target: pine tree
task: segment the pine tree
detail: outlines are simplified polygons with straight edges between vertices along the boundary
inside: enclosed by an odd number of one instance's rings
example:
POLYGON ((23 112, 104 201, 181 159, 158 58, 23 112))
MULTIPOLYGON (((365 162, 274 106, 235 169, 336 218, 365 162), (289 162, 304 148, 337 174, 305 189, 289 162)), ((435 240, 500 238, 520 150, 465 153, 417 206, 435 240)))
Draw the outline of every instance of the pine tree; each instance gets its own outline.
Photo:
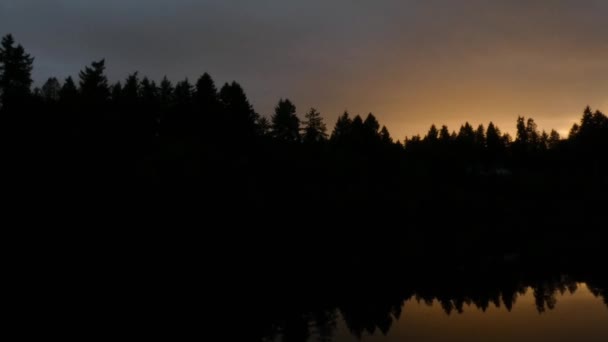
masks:
POLYGON ((423 139, 427 142, 433 144, 437 142, 439 138, 439 132, 434 124, 432 124, 425 138, 423 139))
POLYGON ((63 107, 67 107, 69 106, 74 107, 78 100, 79 93, 75 83, 72 77, 68 77, 64 82, 59 94, 59 99, 63 107))
POLYGON ((139 105, 140 101, 140 83, 137 71, 132 74, 128 75, 122 88, 122 92, 121 96, 124 102, 123 105, 126 107, 122 109, 128 113, 131 113, 136 110, 139 105))
POLYGON ((379 139, 379 135, 380 125, 378 121, 375 116, 371 113, 370 112, 363 123, 363 126, 365 137, 368 141, 368 142, 372 142, 379 139))
POLYGON ((219 101, 218 92, 213 79, 208 73, 204 73, 198 80, 195 87, 194 97, 194 101, 200 116, 208 117, 214 115, 219 108, 219 101))
POLYGON ((476 130, 475 133, 475 144, 480 148, 485 148, 486 146, 486 142, 485 129, 484 127, 481 123, 476 130))
POLYGON ((275 112, 271 119, 273 136, 277 139, 282 141, 291 142, 299 141, 300 138, 299 133, 299 119, 296 114, 296 106, 288 99, 283 100, 281 99, 275 108, 275 112))
POLYGON ((526 128, 525 119, 525 118, 520 116, 517 118, 517 122, 516 129, 517 129, 516 136, 516 142, 522 146, 526 146, 528 143, 528 133, 526 128))
POLYGON ((255 112, 246 95, 242 87, 236 81, 229 84, 227 82, 222 88, 219 93, 227 123, 226 132, 225 136, 229 137, 230 139, 243 140, 251 139, 257 135, 259 131, 256 126, 259 115, 255 112))
POLYGON ((550 135, 549 133, 548 145, 549 149, 555 149, 559 146, 561 139, 560 134, 555 130, 551 130, 550 135))
POLYGON ((332 132, 331 139, 334 142, 338 142, 342 143, 350 136, 352 129, 352 120, 349 115, 349 114, 346 110, 338 119, 336 123, 332 132))
POLYGON ((382 128, 380 131, 380 140, 383 144, 387 145, 391 145, 393 144, 393 140, 386 126, 382 126, 382 128))
POLYGON ((80 83, 80 93, 83 104, 86 108, 85 109, 90 112, 100 112, 105 108, 109 99, 110 93, 107 79, 104 73, 105 71, 105 61, 103 59, 97 62, 94 62, 79 73, 80 83))
POLYGON ((443 125, 439 133, 439 139, 442 143, 443 144, 448 144, 451 140, 450 132, 449 131, 447 126, 445 125, 443 125))
POLYGON ((0 109, 7 110, 14 108, 25 102, 31 93, 30 88, 32 84, 31 72, 32 72, 34 58, 27 54, 21 45, 16 45, 13 37, 10 34, 2 38, 0 45, 0 109))
POLYGON ((315 108, 311 108, 308 113, 305 114, 304 129, 303 128, 304 133, 303 138, 304 142, 310 143, 319 142, 327 140, 327 129, 325 124, 321 115, 315 108))
POLYGON ((44 84, 41 89, 41 95, 43 99, 46 103, 55 103, 59 101, 60 93, 61 89, 61 85, 57 78, 51 76, 44 84))

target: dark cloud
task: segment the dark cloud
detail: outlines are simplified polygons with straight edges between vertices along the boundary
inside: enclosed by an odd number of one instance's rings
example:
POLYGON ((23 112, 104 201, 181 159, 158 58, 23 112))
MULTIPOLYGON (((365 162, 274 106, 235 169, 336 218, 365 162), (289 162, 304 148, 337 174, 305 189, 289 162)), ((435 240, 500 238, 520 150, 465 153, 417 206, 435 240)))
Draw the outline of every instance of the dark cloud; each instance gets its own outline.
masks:
POLYGON ((344 108, 361 114, 373 111, 398 137, 423 131, 433 122, 454 125, 466 120, 486 123, 491 119, 510 131, 518 114, 533 115, 542 126, 566 129, 586 104, 608 109, 608 2, 601 0, 511 0, 499 1, 465 0, 375 1, 319 0, 297 1, 271 0, 196 1, 192 0, 107 0, 103 1, 67 0, 0 0, 0 34, 11 32, 36 58, 35 78, 39 82, 51 75, 75 75, 86 63, 101 58, 107 58, 110 77, 116 81, 135 69, 156 79, 166 74, 172 79, 193 78, 208 70, 219 83, 236 79, 243 84, 259 112, 268 114, 279 97, 292 97, 302 113, 307 107, 317 106, 331 122, 344 108))

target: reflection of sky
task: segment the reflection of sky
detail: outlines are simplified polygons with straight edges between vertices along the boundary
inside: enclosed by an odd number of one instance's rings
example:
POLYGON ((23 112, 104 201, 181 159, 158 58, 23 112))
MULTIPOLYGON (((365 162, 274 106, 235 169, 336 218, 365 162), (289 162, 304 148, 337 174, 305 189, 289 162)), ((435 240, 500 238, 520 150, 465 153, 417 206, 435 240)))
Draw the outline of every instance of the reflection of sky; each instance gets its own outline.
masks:
POLYGON ((376 1, 334 0, 285 1, 281 0, 104 0, 0 0, 0 34, 12 32, 36 58, 35 79, 39 83, 49 76, 77 75, 77 71, 94 59, 107 58, 111 80, 117 80, 136 70, 155 79, 167 74, 171 79, 194 78, 208 70, 219 83, 236 79, 242 83, 259 112, 268 115, 280 97, 291 97, 301 113, 311 106, 317 107, 332 125, 344 109, 361 114, 373 111, 399 140, 406 134, 425 133, 431 123, 446 124, 454 131, 465 121, 487 124, 491 119, 504 131, 513 132, 517 115, 533 116, 541 129, 555 128, 565 134, 587 104, 608 110, 608 2, 603 0, 467 0, 380 0, 376 1))
MULTIPOLYGON (((511 313, 503 306, 496 308, 492 303, 484 313, 474 306, 464 306, 464 314, 453 313, 448 317, 436 301, 432 307, 412 299, 405 303, 400 320, 393 325, 387 337, 381 336, 364 336, 363 341, 370 342, 424 341, 608 341, 608 310, 600 298, 594 297, 585 284, 579 284, 577 291, 573 295, 566 291, 564 295, 557 294, 557 303, 555 309, 539 314, 536 308, 532 290, 528 289, 525 295, 519 295, 511 313)), ((357 341, 348 332, 345 326, 341 323, 336 342, 357 341)))

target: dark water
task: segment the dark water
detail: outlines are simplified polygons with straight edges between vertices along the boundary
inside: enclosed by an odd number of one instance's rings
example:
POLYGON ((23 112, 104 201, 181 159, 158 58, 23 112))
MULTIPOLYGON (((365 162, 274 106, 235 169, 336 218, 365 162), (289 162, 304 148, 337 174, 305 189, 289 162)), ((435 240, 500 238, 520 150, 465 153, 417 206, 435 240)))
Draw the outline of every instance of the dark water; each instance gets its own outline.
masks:
MULTIPOLYGON (((386 326, 380 327, 369 324, 368 328, 358 329, 338 310, 332 314, 335 321, 333 336, 323 336, 319 332, 319 327, 312 324, 309 341, 369 341, 386 342, 409 341, 608 341, 608 307, 602 302, 602 298, 593 293, 585 283, 573 283, 550 294, 539 307, 539 296, 545 295, 530 287, 520 289, 514 296, 516 302, 509 310, 501 299, 491 300, 490 305, 468 298, 458 305, 451 300, 425 299, 415 295, 404 301, 403 306, 386 317, 386 326)), ((275 341, 290 340, 290 338, 276 337, 275 341)))
POLYGON ((248 307, 247 324, 249 330, 243 330, 247 340, 296 342, 320 341, 331 342, 364 341, 390 342, 405 341, 608 341, 608 274, 605 270, 606 258, 601 254, 572 253, 568 255, 556 254, 522 258, 504 255, 497 259, 480 262, 481 258, 470 259, 467 263, 455 263, 447 268, 448 258, 437 264, 420 256, 408 264, 388 261, 383 267, 377 259, 371 264, 361 263, 341 273, 333 267, 326 275, 313 270, 307 270, 299 276, 276 278, 274 285, 267 282, 256 281, 263 285, 253 290, 251 296, 244 300, 239 296, 239 301, 248 307))

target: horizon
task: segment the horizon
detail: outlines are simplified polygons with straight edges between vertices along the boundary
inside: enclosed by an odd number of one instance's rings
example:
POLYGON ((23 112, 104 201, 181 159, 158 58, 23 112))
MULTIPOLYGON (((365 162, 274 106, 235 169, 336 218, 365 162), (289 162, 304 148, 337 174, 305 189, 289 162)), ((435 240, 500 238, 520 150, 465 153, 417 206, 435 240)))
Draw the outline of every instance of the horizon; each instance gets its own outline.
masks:
POLYGON ((10 33, 35 57, 33 78, 38 86, 51 75, 61 79, 72 76, 92 61, 106 58, 111 82, 122 81, 135 70, 158 81, 165 73, 173 82, 187 78, 192 81, 206 71, 220 84, 234 80, 242 85, 257 112, 269 117, 280 98, 288 98, 296 105, 300 118, 311 107, 319 109, 330 128, 345 109, 352 115, 373 113, 396 139, 426 134, 431 124, 448 126, 451 132, 465 122, 487 126, 491 120, 503 131, 513 135, 517 116, 533 117, 541 130, 557 130, 564 138, 586 106, 600 110, 608 109, 608 45, 606 17, 608 4, 597 0, 577 1, 497 1, 490 3, 474 0, 462 5, 447 1, 385 1, 370 3, 323 2, 287 3, 271 0, 253 3, 238 1, 146 1, 107 1, 103 3, 85 3, 69 0, 43 3, 27 0, 16 2, 0 2, 0 32, 10 33))

